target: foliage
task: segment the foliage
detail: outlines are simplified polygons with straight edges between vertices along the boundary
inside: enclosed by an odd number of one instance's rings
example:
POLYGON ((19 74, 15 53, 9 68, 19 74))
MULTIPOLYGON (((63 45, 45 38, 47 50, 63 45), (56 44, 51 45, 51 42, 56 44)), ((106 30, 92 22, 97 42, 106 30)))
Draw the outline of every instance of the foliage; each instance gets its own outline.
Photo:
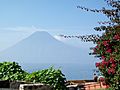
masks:
POLYGON ((65 87, 66 79, 64 75, 63 75, 60 69, 57 69, 57 70, 52 67, 51 67, 47 69, 37 71, 30 74, 21 69, 21 66, 17 65, 19 64, 15 62, 3 62, 1 63, 0 64, 0 80, 22 80, 32 82, 34 83, 38 82, 36 83, 41 83, 48 84, 54 87, 55 90, 66 90, 66 85, 65 87))
MULTIPOLYGON (((85 42, 86 41, 91 41, 89 40, 93 41, 96 45, 97 43, 96 47, 93 48, 93 53, 90 54, 97 56, 96 57, 100 58, 101 61, 96 63, 96 67, 100 70, 102 74, 105 78, 106 83, 110 86, 112 90, 120 90, 120 1, 118 0, 105 0, 109 6, 111 6, 112 9, 108 9, 104 8, 101 10, 93 10, 93 12, 101 12, 107 16, 110 21, 104 22, 99 23, 104 25, 101 25, 103 26, 97 27, 94 29, 97 31, 104 31, 103 35, 98 38, 99 37, 95 38, 92 37, 92 39, 90 38, 83 38, 85 42)), ((89 11, 91 11, 91 9, 83 8, 84 7, 79 7, 79 8, 89 11)))
POLYGON ((120 40, 118 40, 118 36, 120 36, 120 33, 116 32, 112 32, 114 31, 105 33, 97 43, 97 45, 94 49, 94 52, 93 53, 99 57, 101 58, 101 62, 96 63, 96 67, 100 68, 99 69, 105 77, 106 80, 109 85, 115 88, 120 88, 119 86, 120 82, 120 75, 119 77, 120 73, 120 40))
POLYGON ((50 67, 49 69, 40 70, 32 73, 27 76, 26 79, 26 80, 30 82, 35 82, 33 83, 37 82, 44 83, 44 84, 48 84, 54 87, 55 90, 66 90, 66 86, 65 85, 66 79, 64 75, 62 73, 60 69, 56 70, 52 68, 54 67, 50 67))
POLYGON ((3 62, 1 63, 0 64, 0 79, 3 80, 24 80, 25 77, 27 73, 23 70, 22 71, 21 66, 17 65, 19 64, 15 62, 3 62))
POLYGON ((61 71, 59 69, 57 70, 53 69, 53 67, 50 67, 52 68, 37 71, 30 74, 26 77, 27 82, 28 81, 32 82, 36 83, 34 82, 39 82, 51 85, 56 89, 54 90, 65 90, 66 87, 65 84, 66 79, 65 78, 61 71))

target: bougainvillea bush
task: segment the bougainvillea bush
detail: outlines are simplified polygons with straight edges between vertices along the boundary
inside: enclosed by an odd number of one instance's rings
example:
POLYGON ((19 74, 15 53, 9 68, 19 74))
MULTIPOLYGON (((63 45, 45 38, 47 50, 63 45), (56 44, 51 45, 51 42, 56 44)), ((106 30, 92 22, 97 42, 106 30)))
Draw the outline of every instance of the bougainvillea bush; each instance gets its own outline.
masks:
MULTIPOLYGON (((99 58, 100 56, 101 61, 96 63, 96 67, 100 70, 105 78, 107 84, 108 84, 112 87, 113 87, 117 89, 119 88, 120 90, 120 32, 112 31, 108 31, 110 32, 105 32, 101 38, 101 40, 100 38, 97 42, 97 46, 94 48, 94 52, 93 53, 97 55, 99 58)), ((118 26, 116 29, 120 30, 120 29, 118 26)))
POLYGON ((103 34, 101 36, 97 35, 96 36, 94 35, 83 36, 82 39, 82 40, 87 41, 91 41, 95 43, 96 45, 97 46, 93 48, 93 53, 90 53, 96 57, 101 58, 99 59, 101 60, 96 63, 96 67, 100 70, 101 74, 105 77, 106 84, 108 84, 111 88, 111 90, 120 90, 120 0, 104 0, 110 8, 106 9, 105 7, 100 10, 94 9, 96 10, 94 10, 87 8, 79 6, 77 7, 83 9, 87 11, 97 12, 98 13, 102 13, 108 17, 108 21, 98 23, 102 25, 100 27, 96 27, 95 30, 98 31, 103 31, 103 34))
POLYGON ((96 63, 96 67, 100 70, 102 74, 105 78, 106 84, 108 84, 111 88, 113 90, 120 90, 120 1, 118 0, 107 0, 107 3, 111 6, 112 6, 113 9, 110 10, 104 9, 101 11, 109 18, 110 22, 109 20, 109 24, 110 25, 106 26, 105 25, 100 27, 94 28, 99 31, 104 30, 104 32, 102 36, 95 41, 96 45, 97 44, 95 48, 92 50, 94 50, 93 54, 98 57, 99 57, 101 61, 96 63))

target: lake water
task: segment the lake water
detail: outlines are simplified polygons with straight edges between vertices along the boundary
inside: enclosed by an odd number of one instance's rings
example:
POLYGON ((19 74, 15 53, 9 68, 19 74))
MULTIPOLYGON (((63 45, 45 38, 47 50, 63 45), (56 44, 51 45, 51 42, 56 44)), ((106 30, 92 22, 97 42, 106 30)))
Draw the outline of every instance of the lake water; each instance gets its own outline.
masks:
POLYGON ((74 63, 64 64, 47 64, 49 63, 45 64, 41 64, 40 62, 40 64, 36 63, 38 64, 33 63, 29 64, 31 63, 28 64, 24 63, 25 64, 21 64, 22 68, 27 71, 29 72, 33 72, 34 71, 48 68, 52 66, 55 66, 53 67, 57 69, 60 68, 67 79, 68 80, 78 80, 89 79, 93 79, 93 69, 95 69, 94 65, 88 65, 74 64, 76 63, 72 64, 74 63))

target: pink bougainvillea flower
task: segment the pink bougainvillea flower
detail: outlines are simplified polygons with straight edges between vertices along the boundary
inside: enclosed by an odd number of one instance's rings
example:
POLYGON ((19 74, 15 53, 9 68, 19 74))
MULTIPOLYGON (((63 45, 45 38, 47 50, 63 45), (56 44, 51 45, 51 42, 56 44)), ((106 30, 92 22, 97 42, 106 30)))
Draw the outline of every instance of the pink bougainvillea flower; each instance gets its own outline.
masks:
POLYGON ((115 69, 113 68, 109 68, 108 70, 108 74, 114 74, 115 73, 115 69))
POLYGON ((117 66, 114 64, 112 64, 111 67, 114 68, 117 66))
POLYGON ((118 34, 114 36, 113 39, 118 40, 120 40, 120 34, 119 36, 118 34))
POLYGON ((94 48, 98 49, 98 45, 94 48))
POLYGON ((101 59, 105 59, 105 56, 101 56, 101 59))
POLYGON ((98 67, 100 66, 100 65, 99 61, 98 63, 95 64, 97 68, 98 67))
POLYGON ((107 61, 103 60, 102 59, 102 64, 106 66, 108 66, 109 63, 107 61))
POLYGON ((110 53, 113 51, 110 49, 109 49, 105 52, 110 53))
POLYGON ((111 64, 115 63, 115 61, 113 57, 111 57, 109 61, 109 63, 113 63, 111 64))
POLYGON ((109 46, 108 41, 103 41, 103 45, 106 46, 108 46, 108 44, 109 46))

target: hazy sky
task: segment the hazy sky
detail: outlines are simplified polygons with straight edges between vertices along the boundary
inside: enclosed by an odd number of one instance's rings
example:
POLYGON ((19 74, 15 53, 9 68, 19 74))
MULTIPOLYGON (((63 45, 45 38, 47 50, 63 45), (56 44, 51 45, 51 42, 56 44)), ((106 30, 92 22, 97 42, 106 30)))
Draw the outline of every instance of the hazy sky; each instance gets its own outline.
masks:
MULTIPOLYGON (((22 39, 26 37, 33 32, 38 30, 42 31, 46 31, 53 35, 53 36, 61 34, 70 35, 74 35, 81 34, 79 35, 87 34, 96 33, 93 28, 98 25, 98 21, 106 20, 106 18, 104 15, 90 12, 87 12, 76 8, 78 5, 87 7, 95 9, 94 8, 102 9, 101 8, 107 5, 106 4, 104 1, 105 0, 0 0, 0 50, 4 49, 7 47, 8 47, 22 39)), ((80 44, 81 46, 81 42, 73 40, 74 44, 80 44)))

